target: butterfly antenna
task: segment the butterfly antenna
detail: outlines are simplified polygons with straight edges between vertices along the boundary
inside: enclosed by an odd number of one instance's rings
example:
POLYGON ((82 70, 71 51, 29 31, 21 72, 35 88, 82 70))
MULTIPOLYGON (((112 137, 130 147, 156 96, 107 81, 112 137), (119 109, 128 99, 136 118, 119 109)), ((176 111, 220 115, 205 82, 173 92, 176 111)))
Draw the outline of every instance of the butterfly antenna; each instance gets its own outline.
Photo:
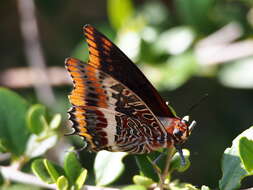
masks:
POLYGON ((203 102, 209 95, 207 93, 203 95, 197 102, 192 105, 191 106, 188 110, 185 115, 189 115, 190 111, 191 113, 192 111, 193 110, 203 102))

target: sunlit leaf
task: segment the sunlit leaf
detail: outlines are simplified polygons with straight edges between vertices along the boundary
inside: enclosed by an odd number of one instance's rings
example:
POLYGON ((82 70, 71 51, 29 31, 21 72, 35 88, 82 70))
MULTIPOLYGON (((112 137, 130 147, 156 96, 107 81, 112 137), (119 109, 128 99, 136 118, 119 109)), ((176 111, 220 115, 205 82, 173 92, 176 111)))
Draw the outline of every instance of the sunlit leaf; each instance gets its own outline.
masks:
POLYGON ((40 138, 40 136, 35 135, 31 135, 28 141, 25 153, 28 156, 32 158, 35 157, 39 156, 43 154, 49 149, 53 147, 57 143, 58 139, 58 137, 56 133, 54 133, 44 138, 40 138))
POLYGON ((129 185, 121 189, 124 190, 146 190, 148 189, 143 186, 139 185, 129 185))
POLYGON ((27 102, 18 95, 15 93, 11 91, 4 88, 0 88, 0 105, 1 103, 0 110, 0 138, 3 143, 4 141, 4 145, 6 149, 12 153, 17 156, 22 154, 24 152, 26 145, 27 140, 29 136, 29 132, 26 126, 25 117, 28 107, 28 106, 27 102))
POLYGON ((252 76, 253 70, 253 58, 249 58, 241 60, 231 63, 227 64, 223 67, 221 69, 219 73, 219 78, 222 84, 229 87, 238 88, 253 88, 253 74, 252 76))
POLYGON ((179 27, 175 27, 171 29, 165 31, 160 34, 155 44, 154 45, 154 50, 157 52, 164 52, 168 54, 176 55, 182 53, 188 49, 192 44, 195 37, 195 33, 194 32, 190 27, 185 26, 181 26, 179 27))
POLYGON ((61 116, 60 114, 55 114, 49 124, 49 127, 52 129, 56 129, 60 126, 62 117, 61 116))
POLYGON ((51 178, 51 180, 52 178, 55 184, 57 180, 61 175, 63 175, 64 174, 63 169, 59 166, 46 159, 43 159, 43 163, 49 174, 51 178))
POLYGON ((136 175, 133 177, 133 181, 136 185, 140 185, 146 187, 150 187, 153 183, 154 185, 154 181, 151 179, 147 177, 138 175, 136 175))
POLYGON ((183 153, 186 163, 185 165, 182 165, 182 161, 180 156, 178 152, 174 155, 171 161, 170 168, 171 171, 176 170, 180 172, 184 172, 185 171, 190 167, 190 163, 189 159, 190 155, 190 151, 186 149, 181 150, 183 151, 183 153))
POLYGON ((57 190, 68 190, 69 188, 69 184, 67 178, 65 176, 61 176, 57 179, 56 183, 57 187, 57 190))
POLYGON ((142 6, 141 14, 144 18, 146 22, 157 27, 158 26, 164 24, 164 23, 169 24, 169 17, 168 11, 166 7, 162 2, 158 1, 147 1, 143 7, 142 6))
POLYGON ((241 138, 246 137, 250 140, 253 140, 253 127, 251 127, 239 135, 233 140, 232 145, 231 147, 226 149, 224 152, 222 160, 222 177, 219 182, 219 185, 220 189, 225 190, 237 189, 239 188, 241 184, 241 180, 247 176, 252 175, 253 175, 253 173, 248 172, 242 167, 242 163, 240 158, 239 149, 239 142, 241 138))
POLYGON ((86 169, 82 169, 81 173, 80 174, 77 179, 76 178, 75 184, 78 189, 81 189, 83 186, 87 177, 87 175, 88 171, 86 169))
POLYGON ((183 183, 178 180, 175 180, 170 183, 169 184, 169 189, 176 190, 199 190, 198 188, 191 184, 187 183, 183 183))
POLYGON ((133 15, 134 10, 132 2, 132 0, 108 0, 107 3, 107 7, 109 20, 112 25, 115 29, 117 29, 121 28, 121 26, 127 22, 129 18, 133 15))
POLYGON ((98 152, 96 157, 95 160, 94 167, 96 180, 96 184, 102 186, 103 186, 107 185, 111 183, 115 180, 120 176, 124 169, 124 164, 123 166, 122 159, 128 154, 124 152, 115 152, 101 151, 99 152, 98 152))
POLYGON ((119 33, 117 39, 118 39, 117 44, 118 46, 130 59, 134 61, 136 59, 139 54, 140 50, 140 46, 141 38, 140 33, 137 31, 131 30, 127 30, 119 33))
POLYGON ((201 188, 201 190, 211 190, 208 186, 202 185, 201 188))
POLYGON ((239 141, 239 149, 240 157, 245 169, 246 169, 248 173, 252 173, 253 175, 253 162, 252 164, 253 158, 253 140, 250 140, 245 137, 242 137, 239 141))

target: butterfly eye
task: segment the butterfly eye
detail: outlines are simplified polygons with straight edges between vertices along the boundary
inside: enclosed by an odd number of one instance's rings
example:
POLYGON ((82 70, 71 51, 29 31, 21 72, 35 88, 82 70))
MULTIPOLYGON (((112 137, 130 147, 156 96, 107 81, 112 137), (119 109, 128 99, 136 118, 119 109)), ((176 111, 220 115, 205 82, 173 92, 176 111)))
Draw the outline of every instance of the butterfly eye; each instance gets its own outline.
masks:
POLYGON ((177 137, 178 138, 180 138, 183 134, 184 133, 177 128, 176 127, 173 131, 173 135, 177 137))

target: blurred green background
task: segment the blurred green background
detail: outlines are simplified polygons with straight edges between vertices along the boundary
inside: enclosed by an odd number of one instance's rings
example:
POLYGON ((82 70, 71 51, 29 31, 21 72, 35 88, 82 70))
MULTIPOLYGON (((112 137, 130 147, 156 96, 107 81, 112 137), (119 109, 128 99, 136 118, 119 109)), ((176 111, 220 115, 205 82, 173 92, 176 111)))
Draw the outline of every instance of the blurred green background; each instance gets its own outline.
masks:
MULTIPOLYGON (((190 106, 197 102, 204 94, 208 93, 209 97, 190 113, 191 118, 197 121, 197 126, 185 146, 191 151, 191 166, 189 170, 176 176, 183 181, 199 186, 203 184, 213 187, 218 187, 218 181, 221 177, 221 157, 224 150, 238 134, 252 125, 253 121, 253 22, 253 0, 134 0, 94 0, 90 1, 78 0, 73 1, 61 0, 35 0, 35 15, 33 19, 37 22, 39 38, 40 49, 46 66, 45 70, 49 80, 49 87, 53 89, 53 99, 40 97, 31 84, 31 78, 22 73, 30 69, 28 48, 21 27, 29 27, 22 16, 22 0, 2 0, 0 8, 0 52, 1 64, 0 85, 14 89, 32 103, 40 102, 48 105, 52 112, 61 112, 66 121, 69 105, 67 97, 73 87, 64 69, 64 58, 71 56, 87 61, 88 52, 81 29, 84 24, 92 24, 119 46, 141 69, 162 95, 175 109, 179 116, 186 114, 190 106)), ((131 177, 138 172, 133 156, 129 156, 125 160, 127 169, 118 184, 131 184, 131 177)), ((80 154, 85 167, 91 170, 93 155, 84 151, 80 154)), ((243 187, 253 187, 253 178, 249 177, 243 181, 243 187)), ((32 36, 34 30, 30 30, 32 36)))

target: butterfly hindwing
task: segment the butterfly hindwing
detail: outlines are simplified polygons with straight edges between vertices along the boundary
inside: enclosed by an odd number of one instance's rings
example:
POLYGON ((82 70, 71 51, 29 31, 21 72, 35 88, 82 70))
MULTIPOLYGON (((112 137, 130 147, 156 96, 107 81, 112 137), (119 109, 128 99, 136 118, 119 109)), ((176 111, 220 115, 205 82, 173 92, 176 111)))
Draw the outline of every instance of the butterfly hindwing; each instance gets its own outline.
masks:
POLYGON ((70 119, 73 123, 76 133, 85 138, 88 143, 88 149, 94 151, 106 150, 111 151, 117 151, 133 153, 138 154, 147 153, 151 151, 156 149, 156 147, 162 147, 159 145, 166 145, 166 138, 163 132, 158 124, 154 122, 152 127, 149 122, 130 117, 122 113, 120 113, 110 110, 93 106, 73 106, 69 112, 70 119))
POLYGON ((73 127, 78 134, 86 138, 91 150, 96 151, 103 149, 114 151, 126 151, 134 153, 144 153, 152 150, 152 146, 150 144, 164 143, 164 140, 167 134, 164 128, 142 100, 138 96, 122 83, 93 65, 82 62, 74 58, 68 58, 66 61, 66 67, 70 74, 73 80, 74 88, 69 97, 70 101, 73 106, 69 112, 71 121, 73 122, 73 127), (137 148, 136 145, 139 141, 139 145, 137 148))

